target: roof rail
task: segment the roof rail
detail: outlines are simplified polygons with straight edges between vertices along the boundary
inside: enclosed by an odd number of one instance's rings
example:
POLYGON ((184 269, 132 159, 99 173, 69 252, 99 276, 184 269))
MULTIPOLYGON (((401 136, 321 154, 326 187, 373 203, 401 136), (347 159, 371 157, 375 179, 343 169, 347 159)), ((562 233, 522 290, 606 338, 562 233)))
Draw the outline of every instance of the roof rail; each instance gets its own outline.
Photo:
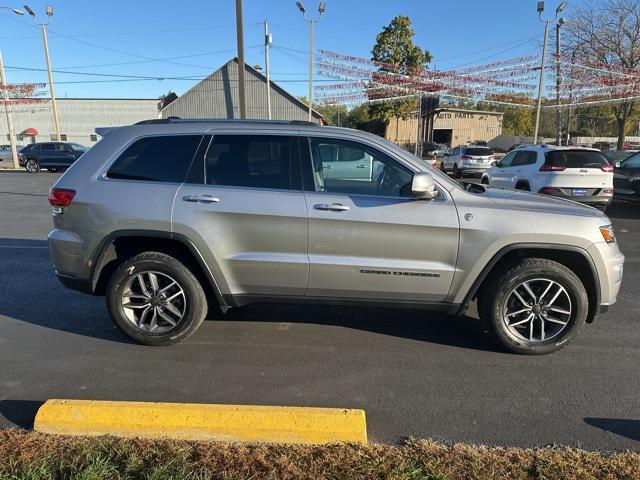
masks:
POLYGON ((174 123, 205 123, 209 122, 224 123, 258 123, 269 124, 292 125, 320 126, 320 124, 303 120, 277 120, 255 119, 238 119, 216 118, 187 118, 183 119, 179 117, 166 117, 168 118, 154 119, 150 119, 137 122, 135 125, 169 124, 174 123))

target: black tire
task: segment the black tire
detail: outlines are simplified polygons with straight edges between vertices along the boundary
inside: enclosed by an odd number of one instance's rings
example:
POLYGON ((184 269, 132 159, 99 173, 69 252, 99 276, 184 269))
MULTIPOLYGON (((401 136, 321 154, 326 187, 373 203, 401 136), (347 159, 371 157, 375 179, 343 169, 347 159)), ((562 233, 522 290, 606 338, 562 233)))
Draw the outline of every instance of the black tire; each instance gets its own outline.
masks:
POLYGON ((529 184, 524 182, 521 182, 516 185, 516 189, 519 190, 527 191, 531 191, 529 184))
POLYGON ((457 164, 454 164, 452 176, 453 176, 453 178, 457 179, 461 178, 461 173, 459 169, 457 164))
POLYGON ((489 181, 488 178, 483 176, 481 180, 481 184, 484 185, 489 185, 489 181))
POLYGON ((39 172, 40 170, 40 166, 39 162, 35 159, 31 158, 32 159, 27 159, 25 166, 26 171, 31 174, 35 174, 39 172))
POLYGON ((447 173, 446 170, 444 163, 444 160, 442 160, 440 164, 440 169, 442 172, 446 174, 447 173))
POLYGON ((60 170, 57 168, 47 168, 47 171, 51 173, 56 173, 60 170))
POLYGON ((207 303, 206 296, 201 284, 186 266, 175 258, 163 253, 155 252, 145 252, 137 255, 124 262, 112 275, 107 286, 107 304, 109 312, 117 327, 130 338, 145 345, 156 346, 163 346, 175 344, 184 340, 194 333, 204 320, 207 312, 207 303), (185 304, 183 316, 176 326, 163 333, 155 333, 143 330, 138 327, 126 316, 122 298, 127 282, 139 273, 151 271, 167 275, 177 283, 184 293, 185 304))
POLYGON ((539 258, 526 258, 506 266, 488 277, 478 300, 478 311, 481 319, 498 344, 513 353, 539 355, 553 352, 562 348, 571 342, 580 331, 586 320, 588 313, 589 302, 586 290, 580 279, 569 268, 555 261, 539 258), (568 322, 556 336, 547 340, 541 340, 529 341, 523 338, 516 337, 509 331, 504 319, 504 313, 505 305, 511 292, 523 282, 541 278, 551 280, 564 288, 570 298, 572 309, 568 322))

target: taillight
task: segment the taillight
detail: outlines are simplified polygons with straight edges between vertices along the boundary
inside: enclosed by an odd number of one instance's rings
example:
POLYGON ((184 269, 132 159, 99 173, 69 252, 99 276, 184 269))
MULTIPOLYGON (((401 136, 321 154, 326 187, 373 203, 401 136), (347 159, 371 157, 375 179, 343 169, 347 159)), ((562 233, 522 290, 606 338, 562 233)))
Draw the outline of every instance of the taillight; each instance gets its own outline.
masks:
POLYGON ((562 165, 550 164, 551 163, 546 163, 541 166, 540 171, 564 171, 566 167, 562 165))
POLYGON ((490 160, 499 160, 500 158, 498 156, 494 155, 490 157, 490 160))
POLYGON ((605 195, 613 195, 614 191, 612 188, 606 188, 602 190, 602 193, 605 195))
POLYGON ((543 188, 539 190, 539 193, 550 195, 561 193, 561 190, 557 188, 551 187, 543 187, 543 188))
POLYGON ((612 172, 614 171, 614 167, 611 165, 607 163, 608 164, 602 164, 601 167, 600 167, 603 172, 612 172))
POLYGON ((68 207, 72 201, 77 191, 71 189, 57 188, 51 188, 49 192, 48 199, 51 206, 58 207, 68 207))

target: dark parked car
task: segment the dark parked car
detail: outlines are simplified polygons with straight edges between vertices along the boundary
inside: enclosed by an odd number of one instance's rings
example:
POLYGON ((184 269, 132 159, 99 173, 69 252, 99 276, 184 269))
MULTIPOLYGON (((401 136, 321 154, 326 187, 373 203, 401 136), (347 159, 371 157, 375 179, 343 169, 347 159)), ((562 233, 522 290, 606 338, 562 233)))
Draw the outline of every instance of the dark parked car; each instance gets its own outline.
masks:
POLYGON ((607 151, 603 151, 602 153, 611 165, 615 165, 618 162, 622 162, 639 151, 635 150, 609 150, 607 151))
POLYGON ((52 173, 67 168, 77 160, 81 155, 87 151, 87 148, 77 143, 57 142, 45 142, 39 143, 29 144, 21 150, 19 157, 20 163, 30 173, 35 173, 39 172, 41 168, 45 168, 52 173))
POLYGON ((616 162, 614 173, 614 192, 615 198, 622 198, 630 200, 640 200, 640 153, 636 153, 622 162, 616 162))

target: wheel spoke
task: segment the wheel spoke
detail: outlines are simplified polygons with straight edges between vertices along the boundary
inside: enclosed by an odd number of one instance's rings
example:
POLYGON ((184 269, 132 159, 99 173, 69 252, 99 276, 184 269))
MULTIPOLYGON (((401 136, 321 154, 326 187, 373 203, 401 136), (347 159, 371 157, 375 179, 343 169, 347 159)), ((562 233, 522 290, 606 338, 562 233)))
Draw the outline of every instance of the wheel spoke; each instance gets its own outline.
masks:
POLYGON ((529 303, 525 301, 521 295, 516 290, 513 291, 514 294, 523 305, 527 307, 530 307, 529 303))
POLYGON ((153 294, 158 294, 159 290, 159 286, 157 276, 154 272, 149 272, 148 275, 153 294))
POLYGON ((174 326, 178 323, 175 321, 169 316, 162 311, 162 309, 158 309, 158 314, 160 317, 171 325, 174 326))
POLYGON ((166 302, 163 306, 165 308, 180 319, 182 316, 182 314, 179 309, 170 302, 166 302))
POLYGON ((533 326, 534 322, 532 317, 530 324, 529 325, 529 340, 532 341, 533 341, 533 326))
POLYGON ((532 322, 532 321, 535 316, 534 314, 531 314, 528 316, 523 320, 518 321, 508 325, 511 327, 513 327, 524 324, 530 321, 532 322))
POLYGON ((540 316, 541 328, 541 334, 540 339, 541 341, 545 340, 545 322, 543 318, 541 317, 540 316))
POLYGON ((532 311, 531 307, 527 307, 529 308, 524 308, 520 310, 510 313, 507 314, 507 317, 509 317, 523 313, 532 311))
POLYGON ((132 309, 141 309, 149 307, 150 305, 148 302, 143 304, 135 304, 128 302, 130 303, 122 304, 123 308, 132 309))
POLYGON ((176 283, 178 282, 172 281, 170 284, 162 288, 159 292, 159 293, 163 293, 170 289, 172 287, 178 284, 176 283))
POLYGON ((137 323, 139 328, 143 328, 144 322, 146 318, 151 307, 149 304, 146 309, 142 312, 139 318, 137 323))
POLYGON ((171 296, 166 299, 165 301, 170 302, 174 299, 180 295, 183 295, 182 289, 171 296))
POLYGON ((542 318, 547 321, 561 325, 567 325, 568 321, 565 321, 546 315, 542 318))
POLYGON ((548 285, 542 294, 540 295, 539 300, 541 302, 554 284, 554 282, 550 280, 548 285))
POLYGON ((528 282, 524 282, 523 285, 524 288, 533 300, 535 302, 537 302, 537 298, 531 289, 528 282))
POLYGON ((151 296, 150 292, 149 292, 142 276, 142 274, 140 274, 136 276, 138 283, 143 294, 150 298, 151 296))
POLYGON ((571 311, 557 307, 549 307, 548 310, 563 314, 567 315, 571 315, 571 311))
POLYGON ((158 308, 154 306, 153 311, 153 315, 151 321, 149 325, 149 332, 150 332, 154 331, 157 327, 158 326, 157 321, 158 308))
POLYGON ((150 297, 143 294, 141 294, 133 292, 127 292, 129 293, 124 293, 123 296, 125 298, 135 299, 144 300, 149 300, 150 297))
POLYGON ((554 303, 560 295, 564 290, 562 287, 558 285, 558 290, 556 293, 548 303, 548 306, 550 306, 554 304, 554 303))

